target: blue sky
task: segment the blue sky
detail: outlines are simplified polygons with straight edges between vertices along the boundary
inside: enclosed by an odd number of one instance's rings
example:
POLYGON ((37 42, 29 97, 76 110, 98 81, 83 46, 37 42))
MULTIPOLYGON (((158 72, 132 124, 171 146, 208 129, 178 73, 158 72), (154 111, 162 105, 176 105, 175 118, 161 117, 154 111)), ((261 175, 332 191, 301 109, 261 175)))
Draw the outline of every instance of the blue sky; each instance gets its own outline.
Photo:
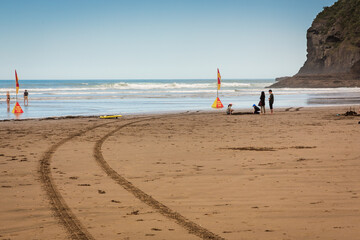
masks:
POLYGON ((130 0, 126 1, 104 0, 50 0, 0 0, 0 79, 14 79, 14 69, 17 69, 20 79, 192 79, 216 78, 216 68, 219 68, 223 78, 271 78, 296 74, 306 59, 306 31, 318 13, 326 6, 332 5, 336 0, 236 0, 188 0, 176 1, 168 0, 146 1, 130 0))

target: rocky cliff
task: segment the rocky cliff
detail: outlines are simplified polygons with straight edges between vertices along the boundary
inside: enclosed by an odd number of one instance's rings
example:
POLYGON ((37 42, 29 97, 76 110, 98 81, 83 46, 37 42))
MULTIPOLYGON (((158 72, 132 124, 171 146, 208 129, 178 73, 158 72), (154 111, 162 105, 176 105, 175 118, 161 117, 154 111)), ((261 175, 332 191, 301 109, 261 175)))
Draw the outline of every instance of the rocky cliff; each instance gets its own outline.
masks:
POLYGON ((307 32, 307 59, 303 66, 295 76, 282 78, 271 87, 348 87, 355 86, 360 87, 360 0, 338 0, 332 7, 325 7, 323 11, 317 15, 311 26, 307 32))

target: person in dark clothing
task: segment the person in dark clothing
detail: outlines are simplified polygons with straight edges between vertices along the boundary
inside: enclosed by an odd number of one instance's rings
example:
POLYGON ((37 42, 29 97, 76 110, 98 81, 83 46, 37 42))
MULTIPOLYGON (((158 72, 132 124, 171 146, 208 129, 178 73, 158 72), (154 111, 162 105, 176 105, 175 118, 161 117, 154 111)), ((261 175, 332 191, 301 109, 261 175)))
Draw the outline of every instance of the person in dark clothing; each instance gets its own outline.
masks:
POLYGON ((27 90, 25 90, 24 93, 24 105, 28 105, 28 93, 29 94, 27 90), (25 100, 26 102, 27 104, 25 104, 25 100))
POLYGON ((271 89, 269 91, 270 96, 269 99, 269 104, 271 112, 271 114, 273 114, 273 110, 274 96, 271 89))
POLYGON ((255 114, 260 114, 260 108, 258 107, 254 104, 253 103, 254 113, 255 114))
POLYGON ((259 104, 259 105, 261 109, 261 113, 264 114, 265 114, 265 94, 263 90, 261 93, 259 104))

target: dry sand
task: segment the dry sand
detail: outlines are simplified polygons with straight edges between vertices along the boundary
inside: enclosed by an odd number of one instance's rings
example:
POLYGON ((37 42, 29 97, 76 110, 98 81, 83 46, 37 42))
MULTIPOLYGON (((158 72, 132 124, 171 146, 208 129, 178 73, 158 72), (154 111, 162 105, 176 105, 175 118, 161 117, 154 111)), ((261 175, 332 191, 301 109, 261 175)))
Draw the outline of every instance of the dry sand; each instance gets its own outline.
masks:
POLYGON ((5 121, 0 123, 0 239, 241 239, 360 239, 360 116, 336 116, 347 111, 346 107, 279 109, 274 115, 240 115, 228 116, 221 112, 145 116, 106 120, 90 118, 47 120, 5 121))

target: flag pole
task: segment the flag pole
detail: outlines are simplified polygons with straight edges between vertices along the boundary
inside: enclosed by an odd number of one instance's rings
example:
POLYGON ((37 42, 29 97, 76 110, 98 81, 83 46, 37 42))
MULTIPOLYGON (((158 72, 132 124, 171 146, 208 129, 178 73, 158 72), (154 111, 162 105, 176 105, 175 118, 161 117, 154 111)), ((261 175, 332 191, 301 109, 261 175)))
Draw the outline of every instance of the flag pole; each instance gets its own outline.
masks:
POLYGON ((15 88, 16 92, 16 103, 18 101, 17 97, 18 91, 17 84, 18 86, 18 80, 16 71, 15 69, 16 81, 16 90, 15 88))
POLYGON ((16 87, 16 103, 18 100, 18 92, 19 86, 17 73, 15 68, 15 73, 16 87))
POLYGON ((218 99, 219 86, 220 86, 219 83, 219 78, 220 76, 219 69, 217 69, 218 73, 218 77, 217 75, 218 80, 217 93, 217 97, 218 99))

